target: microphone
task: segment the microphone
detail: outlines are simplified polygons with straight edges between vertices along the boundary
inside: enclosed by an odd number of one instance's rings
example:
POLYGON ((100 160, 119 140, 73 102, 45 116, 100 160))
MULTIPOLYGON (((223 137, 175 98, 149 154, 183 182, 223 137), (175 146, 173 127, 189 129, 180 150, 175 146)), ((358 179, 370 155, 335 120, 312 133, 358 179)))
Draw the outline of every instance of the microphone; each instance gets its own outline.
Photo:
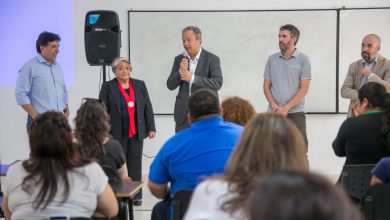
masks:
POLYGON ((190 59, 188 54, 187 51, 183 51, 182 55, 182 59, 187 59, 188 65, 188 72, 190 69, 190 59))

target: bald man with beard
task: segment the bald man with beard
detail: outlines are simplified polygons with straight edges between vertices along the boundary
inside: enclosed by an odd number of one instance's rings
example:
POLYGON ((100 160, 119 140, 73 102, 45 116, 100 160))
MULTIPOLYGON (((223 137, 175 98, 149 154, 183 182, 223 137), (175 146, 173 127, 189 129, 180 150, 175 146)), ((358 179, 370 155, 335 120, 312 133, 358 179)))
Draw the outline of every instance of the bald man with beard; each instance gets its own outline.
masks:
POLYGON ((379 54, 380 49, 381 45, 381 40, 379 36, 375 34, 368 34, 363 38, 361 46, 361 54, 362 58, 357 61, 350 64, 349 68, 348 73, 341 88, 341 97, 351 100, 348 112, 348 117, 355 116, 354 110, 356 106, 358 98, 358 91, 360 87, 368 82, 376 82, 381 84, 386 87, 387 92, 390 92, 390 61, 379 54))

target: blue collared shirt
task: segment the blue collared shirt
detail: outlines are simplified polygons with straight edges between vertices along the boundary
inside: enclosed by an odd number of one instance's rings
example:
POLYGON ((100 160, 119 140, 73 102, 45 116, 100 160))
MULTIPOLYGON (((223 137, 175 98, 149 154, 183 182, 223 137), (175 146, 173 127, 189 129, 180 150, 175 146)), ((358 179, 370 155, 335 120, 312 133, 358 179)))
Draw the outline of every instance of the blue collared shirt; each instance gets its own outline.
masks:
POLYGON ((18 105, 31 104, 39 114, 49 111, 57 111, 62 112, 68 104, 68 93, 64 81, 63 73, 61 68, 55 61, 51 65, 46 62, 46 60, 39 54, 30 60, 21 67, 17 79, 15 93, 15 97, 18 105))

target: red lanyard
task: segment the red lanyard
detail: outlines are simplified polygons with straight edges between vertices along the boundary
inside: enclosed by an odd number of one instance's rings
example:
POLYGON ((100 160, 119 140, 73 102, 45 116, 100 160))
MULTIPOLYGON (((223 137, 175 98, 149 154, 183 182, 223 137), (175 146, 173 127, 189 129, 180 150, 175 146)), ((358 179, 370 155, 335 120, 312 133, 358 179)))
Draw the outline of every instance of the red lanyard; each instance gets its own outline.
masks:
POLYGON ((129 82, 129 87, 130 95, 128 94, 118 81, 118 87, 120 91, 126 102, 127 109, 129 118, 129 137, 133 137, 136 133, 134 116, 135 114, 135 97, 133 88, 129 79, 128 84, 129 82))

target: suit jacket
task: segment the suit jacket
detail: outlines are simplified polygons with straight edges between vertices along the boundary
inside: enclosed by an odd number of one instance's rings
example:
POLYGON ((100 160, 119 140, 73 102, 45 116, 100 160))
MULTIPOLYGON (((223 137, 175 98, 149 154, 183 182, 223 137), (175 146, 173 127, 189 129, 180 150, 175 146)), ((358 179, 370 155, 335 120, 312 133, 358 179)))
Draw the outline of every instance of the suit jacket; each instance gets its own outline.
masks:
MULTIPOLYGON (((156 131, 155 127, 154 116, 152 106, 145 83, 144 81, 130 78, 131 83, 135 94, 135 106, 136 132, 136 136, 139 140, 143 140, 148 136, 148 132, 152 131, 156 131)), ((122 127, 120 108, 120 99, 122 95, 118 88, 118 83, 116 78, 107 82, 103 83, 99 96, 99 99, 103 101, 107 107, 107 111, 110 116, 111 126, 110 134, 112 135, 115 140, 121 141, 122 131, 122 127)))
MULTIPOLYGON (((361 59, 351 64, 350 64, 349 68, 348 73, 341 88, 341 97, 346 98, 351 100, 349 109, 348 114, 350 116, 352 112, 351 108, 353 104, 358 98, 358 91, 360 88, 363 77, 364 76, 360 73, 363 68, 363 60, 361 59)), ((383 57, 379 55, 376 65, 371 71, 375 74, 369 78, 367 82, 376 82, 381 84, 386 87, 387 92, 390 92, 390 61, 383 57)))
MULTIPOLYGON (((195 91, 202 88, 207 88, 213 90, 218 95, 217 91, 221 88, 223 80, 222 73, 220 65, 220 61, 218 57, 202 48, 198 63, 195 72, 195 78, 193 83, 191 87, 191 92, 195 91)), ((174 118, 177 123, 182 123, 186 120, 188 99, 189 95, 189 82, 180 80, 180 72, 179 70, 181 61, 183 56, 179 55, 175 57, 173 66, 169 77, 167 80, 167 86, 169 90, 174 90, 179 87, 178 95, 176 96, 176 100, 174 110, 174 118)))

